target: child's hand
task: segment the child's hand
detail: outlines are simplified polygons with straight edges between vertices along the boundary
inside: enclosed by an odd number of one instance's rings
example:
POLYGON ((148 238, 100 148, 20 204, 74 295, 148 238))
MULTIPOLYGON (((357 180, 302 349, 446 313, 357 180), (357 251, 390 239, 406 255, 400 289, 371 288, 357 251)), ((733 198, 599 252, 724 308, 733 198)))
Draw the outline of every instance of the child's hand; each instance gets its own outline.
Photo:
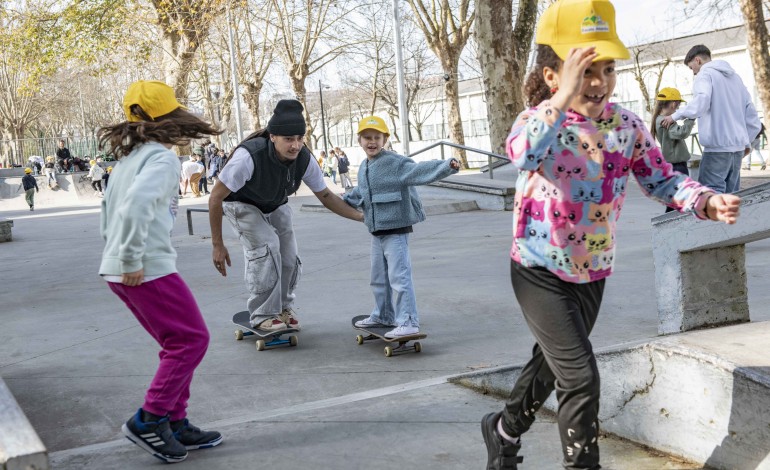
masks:
POLYGON ((455 170, 459 170, 460 168, 460 162, 456 159, 452 158, 450 162, 450 168, 454 169, 455 170))
POLYGON ((128 286, 137 286, 141 284, 144 277, 143 273, 143 269, 130 273, 122 273, 121 284, 128 286))
POLYGON ((706 205, 706 212, 710 220, 721 221, 725 222, 727 224, 735 224, 739 215, 740 197, 730 194, 715 194, 708 198, 706 205))
POLYGON ((558 85, 558 90, 551 101, 557 101, 555 105, 561 109, 566 109, 574 98, 579 94, 582 88, 586 70, 590 67, 594 59, 598 57, 594 47, 589 47, 585 48, 572 48, 564 61, 558 75, 560 79, 558 85))

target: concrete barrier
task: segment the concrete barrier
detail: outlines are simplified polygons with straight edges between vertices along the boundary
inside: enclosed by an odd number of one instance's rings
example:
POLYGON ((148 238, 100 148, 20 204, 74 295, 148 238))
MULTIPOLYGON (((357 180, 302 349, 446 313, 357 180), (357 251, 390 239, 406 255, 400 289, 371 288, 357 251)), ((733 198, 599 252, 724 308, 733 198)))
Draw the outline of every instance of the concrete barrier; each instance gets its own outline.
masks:
MULTIPOLYGON (((652 341, 597 350, 597 361, 601 377, 600 421, 602 430, 661 451, 706 465, 710 468, 736 470, 770 469, 770 370, 768 366, 766 348, 770 341, 770 322, 761 322, 673 335, 652 341)), ((520 373, 522 365, 499 368, 465 374, 449 380, 487 393, 507 397, 520 373)), ((553 393, 543 407, 556 412, 557 404, 553 393)))
POLYGON ((8 242, 12 241, 12 234, 13 220, 9 219, 0 220, 0 243, 4 242, 8 242))
POLYGON ((659 317, 659 334, 668 334, 706 327, 750 321, 745 263, 745 244, 770 237, 770 182, 736 193, 742 197, 741 215, 737 224, 730 226, 724 224, 697 220, 692 216, 673 212, 653 219, 653 255, 655 267, 655 283, 659 317))
POLYGON ((0 379, 0 470, 45 470, 50 468, 46 449, 2 379, 0 379))
MULTIPOLYGON (((48 187, 47 176, 35 176, 40 191, 35 194, 35 204, 36 208, 71 206, 97 203, 102 199, 97 196, 92 188, 86 172, 76 172, 76 173, 56 175, 58 188, 53 190, 48 187)), ((24 191, 21 182, 21 176, 0 177, 0 210, 23 210, 28 208, 24 198, 24 191)))

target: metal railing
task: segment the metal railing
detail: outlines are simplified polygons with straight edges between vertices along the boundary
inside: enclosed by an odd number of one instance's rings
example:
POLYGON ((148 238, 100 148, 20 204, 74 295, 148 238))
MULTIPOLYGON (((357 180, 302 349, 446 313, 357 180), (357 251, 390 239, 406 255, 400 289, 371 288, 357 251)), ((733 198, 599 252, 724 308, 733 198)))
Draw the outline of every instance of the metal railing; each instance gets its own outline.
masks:
MULTIPOLYGON (((49 155, 55 155, 60 137, 46 137, 44 138, 29 138, 13 140, 6 140, 0 139, 0 162, 4 166, 25 166, 28 162, 30 156, 40 156, 44 158, 49 155)), ((64 138, 66 145, 69 149, 73 157, 78 157, 83 158, 87 156, 94 157, 99 154, 98 145, 98 140, 94 137, 84 137, 82 138, 64 138)))
POLYGON ((509 163, 508 157, 488 151, 474 148, 442 140, 422 149, 410 154, 409 157, 414 157, 414 156, 440 146, 441 154, 441 160, 445 160, 445 152, 444 148, 448 147, 460 149, 488 156, 487 157, 487 167, 489 171, 489 178, 493 180, 493 172, 494 166, 493 159, 496 159, 505 163, 509 163))

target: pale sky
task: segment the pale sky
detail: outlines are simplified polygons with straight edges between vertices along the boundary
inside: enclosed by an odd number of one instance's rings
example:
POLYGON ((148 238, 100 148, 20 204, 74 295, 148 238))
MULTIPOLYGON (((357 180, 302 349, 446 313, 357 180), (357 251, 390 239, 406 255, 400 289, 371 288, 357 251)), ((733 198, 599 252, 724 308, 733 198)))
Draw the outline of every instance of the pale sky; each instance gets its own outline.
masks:
MULTIPOLYGON (((619 37, 628 46, 665 39, 690 35, 710 30, 739 25, 742 19, 737 1, 732 3, 732 11, 725 11, 718 15, 700 6, 696 12, 694 8, 695 0, 688 1, 682 0, 612 0, 616 10, 617 29, 619 37)), ((702 2, 708 4, 708 0, 702 2)))

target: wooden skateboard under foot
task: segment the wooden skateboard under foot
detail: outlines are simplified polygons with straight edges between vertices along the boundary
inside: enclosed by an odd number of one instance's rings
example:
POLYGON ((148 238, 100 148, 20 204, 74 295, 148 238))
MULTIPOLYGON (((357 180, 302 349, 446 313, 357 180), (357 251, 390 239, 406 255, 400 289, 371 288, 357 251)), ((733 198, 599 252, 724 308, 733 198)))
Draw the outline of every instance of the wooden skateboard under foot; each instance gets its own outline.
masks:
POLYGON ((262 351, 268 348, 284 345, 293 346, 297 346, 298 342, 298 336, 292 335, 285 339, 281 338, 281 336, 293 333, 300 332, 295 328, 287 328, 279 330, 263 330, 252 327, 250 323, 250 313, 247 311, 242 311, 235 314, 232 319, 232 322, 242 328, 235 331, 235 338, 240 341, 246 336, 257 335, 259 338, 256 343, 256 350, 262 351))
POLYGON ((378 339, 385 341, 387 344, 384 349, 385 356, 390 357, 397 354, 412 352, 418 353, 422 350, 420 342, 415 340, 427 338, 427 334, 421 333, 394 338, 387 338, 383 335, 395 327, 390 326, 374 327, 357 327, 354 323, 369 317, 369 315, 361 315, 352 318, 352 325, 354 329, 367 333, 367 336, 361 335, 356 336, 356 340, 359 345, 363 345, 367 341, 378 339), (411 345, 407 344, 411 341, 415 341, 411 345), (394 348, 393 343, 399 343, 394 348))

